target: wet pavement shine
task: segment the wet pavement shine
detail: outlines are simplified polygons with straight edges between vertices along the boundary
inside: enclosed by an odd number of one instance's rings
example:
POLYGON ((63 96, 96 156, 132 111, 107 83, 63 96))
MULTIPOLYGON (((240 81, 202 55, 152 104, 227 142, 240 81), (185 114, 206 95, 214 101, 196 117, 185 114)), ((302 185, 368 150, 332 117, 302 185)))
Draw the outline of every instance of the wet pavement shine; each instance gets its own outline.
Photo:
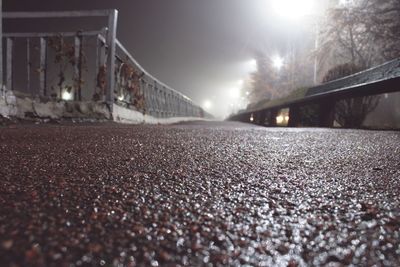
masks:
POLYGON ((0 266, 313 266, 400 266, 400 132, 351 130, 266 128, 234 123, 198 122, 166 126, 133 126, 109 124, 77 125, 44 125, 40 126, 18 125, 0 128, 0 266))

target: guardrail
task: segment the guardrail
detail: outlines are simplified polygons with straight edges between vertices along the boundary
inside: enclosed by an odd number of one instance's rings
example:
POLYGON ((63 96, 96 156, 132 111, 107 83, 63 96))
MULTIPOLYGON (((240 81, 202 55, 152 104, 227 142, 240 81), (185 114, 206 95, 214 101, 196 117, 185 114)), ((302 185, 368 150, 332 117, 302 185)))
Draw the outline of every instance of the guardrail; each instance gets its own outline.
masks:
POLYGON ((270 100, 261 101, 238 113, 231 116, 228 120, 256 123, 262 125, 277 126, 276 117, 281 109, 289 109, 289 116, 288 126, 297 126, 298 120, 301 115, 300 107, 308 105, 314 105, 318 106, 318 126, 329 127, 333 127, 333 115, 336 102, 347 98, 352 98, 396 92, 400 91, 400 58, 349 76, 339 79, 317 86, 296 91, 287 97, 270 101, 270 100))
POLYGON ((189 98, 161 82, 145 70, 133 57, 117 38, 117 28, 118 14, 117 10, 94 10, 92 11, 37 12, 3 12, 3 18, 8 20, 17 19, 65 19, 89 17, 98 17, 107 19, 106 27, 99 30, 71 32, 54 32, 2 33, 6 46, 6 68, 3 77, 8 90, 19 91, 35 96, 47 99, 71 101, 89 101, 106 102, 112 111, 113 105, 117 105, 159 118, 180 117, 212 117, 189 99, 189 98), (22 69, 18 68, 18 80, 16 74, 16 65, 20 66, 25 65, 22 69))

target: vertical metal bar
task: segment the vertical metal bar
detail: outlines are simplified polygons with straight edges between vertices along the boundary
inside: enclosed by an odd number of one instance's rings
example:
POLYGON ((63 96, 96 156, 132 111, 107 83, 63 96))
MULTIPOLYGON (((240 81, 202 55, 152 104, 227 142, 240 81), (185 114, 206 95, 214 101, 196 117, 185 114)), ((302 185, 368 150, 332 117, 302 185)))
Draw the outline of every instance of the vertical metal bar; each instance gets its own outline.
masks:
POLYGON ((81 89, 82 85, 82 50, 83 46, 82 45, 83 41, 82 37, 78 32, 78 34, 75 38, 75 50, 74 48, 75 53, 74 58, 75 56, 74 73, 74 79, 75 83, 74 92, 74 100, 76 100, 81 101, 82 99, 81 89))
MULTIPOLYGON (((59 49, 60 56, 62 56, 64 47, 64 38, 62 35, 59 40, 60 41, 59 46, 60 44, 60 51, 59 49)), ((64 87, 63 89, 63 84, 62 82, 59 86, 59 98, 62 99, 63 93, 64 87)), ((59 64, 60 72, 59 76, 60 75, 65 75, 64 72, 63 67, 62 65, 64 64, 59 64)))
POLYGON ((0 90, 4 89, 3 88, 3 78, 4 80, 3 71, 3 35, 2 18, 3 18, 2 13, 2 0, 0 0, 0 90))
POLYGON ((158 111, 158 115, 159 117, 163 117, 163 110, 162 93, 162 89, 158 87, 157 88, 157 97, 158 111))
POLYGON ((161 110, 162 108, 162 113, 163 117, 167 117, 168 113, 167 114, 166 103, 166 92, 165 92, 163 87, 160 89, 161 93, 162 105, 161 110))
POLYGON ((144 107, 143 107, 146 114, 148 110, 148 98, 147 93, 146 86, 143 79, 138 80, 140 81, 140 90, 141 90, 144 102, 144 107))
POLYGON ((154 88, 156 104, 156 109, 157 117, 160 117, 161 113, 160 106, 160 99, 159 95, 160 93, 157 86, 157 82, 155 80, 154 82, 154 88))
POLYGON ((164 108, 166 112, 166 116, 169 117, 170 117, 170 110, 169 99, 169 95, 165 87, 163 87, 164 95, 164 108))
POLYGON ((174 112, 173 110, 174 116, 177 116, 177 112, 178 114, 177 109, 177 97, 174 93, 173 96, 173 102, 174 112))
POLYGON ((7 78, 6 82, 8 91, 9 90, 13 90, 13 39, 9 38, 7 38, 7 78))
POLYGON ((107 68, 108 72, 107 74, 108 86, 106 94, 106 100, 110 106, 110 110, 112 111, 112 107, 114 102, 114 97, 115 75, 115 67, 116 45, 116 38, 117 24, 118 14, 117 10, 113 10, 110 14, 108 20, 108 28, 107 45, 108 49, 107 64, 107 68))
POLYGON ((160 86, 159 91, 159 95, 160 99, 159 104, 159 108, 161 116, 161 117, 165 117, 166 116, 165 107, 165 93, 162 86, 161 88, 160 86))
POLYGON ((172 98, 173 108, 173 115, 176 116, 177 116, 177 97, 174 93, 173 96, 173 100, 172 98))
POLYGON ((93 90, 95 95, 97 93, 98 79, 100 68, 100 61, 99 59, 100 55, 100 51, 101 43, 99 39, 99 35, 97 35, 96 38, 96 51, 94 67, 95 68, 94 79, 94 86, 93 90))
POLYGON ((177 104, 178 108, 177 106, 178 112, 178 116, 181 116, 182 114, 182 101, 181 96, 178 96, 177 102, 178 100, 177 104))
POLYGON ((104 101, 107 88, 104 88, 104 85, 98 84, 102 81, 100 80, 106 78, 104 77, 100 77, 104 75, 106 68, 106 48, 104 43, 98 38, 98 61, 97 70, 96 81, 96 85, 100 88, 101 92, 99 92, 99 100, 100 100, 104 101))
POLYGON ((152 115, 156 117, 157 115, 157 104, 156 93, 155 89, 153 85, 151 85, 152 99, 152 105, 153 113, 152 115))
POLYGON ((28 92, 30 92, 32 96, 33 95, 33 91, 31 91, 31 63, 30 46, 30 38, 28 38, 27 37, 26 42, 27 64, 27 88, 28 92))
POLYGON ((153 114, 156 118, 158 115, 158 109, 157 96, 157 92, 155 87, 153 86, 152 85, 153 101, 153 114))
POLYGON ((148 109, 149 105, 148 100, 149 102, 148 95, 148 91, 146 90, 147 88, 144 80, 142 78, 140 81, 140 89, 143 97, 144 103, 144 105, 143 110, 145 114, 148 113, 148 109))
POLYGON ((47 40, 44 38, 40 38, 40 84, 40 95, 45 96, 46 96, 47 92, 47 87, 46 89, 47 83, 47 40))
POLYGON ((174 99, 174 95, 172 91, 170 94, 169 100, 170 104, 171 116, 173 117, 175 114, 175 110, 174 99))
POLYGON ((149 104, 148 105, 148 111, 150 115, 153 115, 154 104, 153 97, 153 91, 151 86, 146 80, 145 82, 146 86, 146 90, 148 91, 149 104))

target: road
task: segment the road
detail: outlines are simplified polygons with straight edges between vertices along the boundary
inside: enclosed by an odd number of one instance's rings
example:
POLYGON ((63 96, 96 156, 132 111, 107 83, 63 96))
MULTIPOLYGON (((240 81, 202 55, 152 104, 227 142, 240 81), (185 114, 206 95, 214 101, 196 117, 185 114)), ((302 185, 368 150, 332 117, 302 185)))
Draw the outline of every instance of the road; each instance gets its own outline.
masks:
POLYGON ((400 132, 347 130, 267 128, 235 123, 199 122, 165 126, 132 126, 109 124, 63 125, 16 125, 0 128, 0 252, 1 266, 192 266, 319 266, 323 265, 340 266, 352 264, 359 266, 400 266, 400 132))

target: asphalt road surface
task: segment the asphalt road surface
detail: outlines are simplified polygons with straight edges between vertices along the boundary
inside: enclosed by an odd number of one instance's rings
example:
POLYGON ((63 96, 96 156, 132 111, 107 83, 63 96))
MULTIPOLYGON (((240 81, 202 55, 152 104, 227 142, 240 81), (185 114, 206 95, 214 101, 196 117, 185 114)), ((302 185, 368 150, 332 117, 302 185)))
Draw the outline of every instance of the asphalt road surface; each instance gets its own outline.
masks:
POLYGON ((373 266, 400 266, 400 132, 347 130, 266 128, 234 123, 207 123, 203 122, 166 126, 127 126, 111 124, 76 125, 18 125, 0 128, 0 266, 268 266, 373 266))

